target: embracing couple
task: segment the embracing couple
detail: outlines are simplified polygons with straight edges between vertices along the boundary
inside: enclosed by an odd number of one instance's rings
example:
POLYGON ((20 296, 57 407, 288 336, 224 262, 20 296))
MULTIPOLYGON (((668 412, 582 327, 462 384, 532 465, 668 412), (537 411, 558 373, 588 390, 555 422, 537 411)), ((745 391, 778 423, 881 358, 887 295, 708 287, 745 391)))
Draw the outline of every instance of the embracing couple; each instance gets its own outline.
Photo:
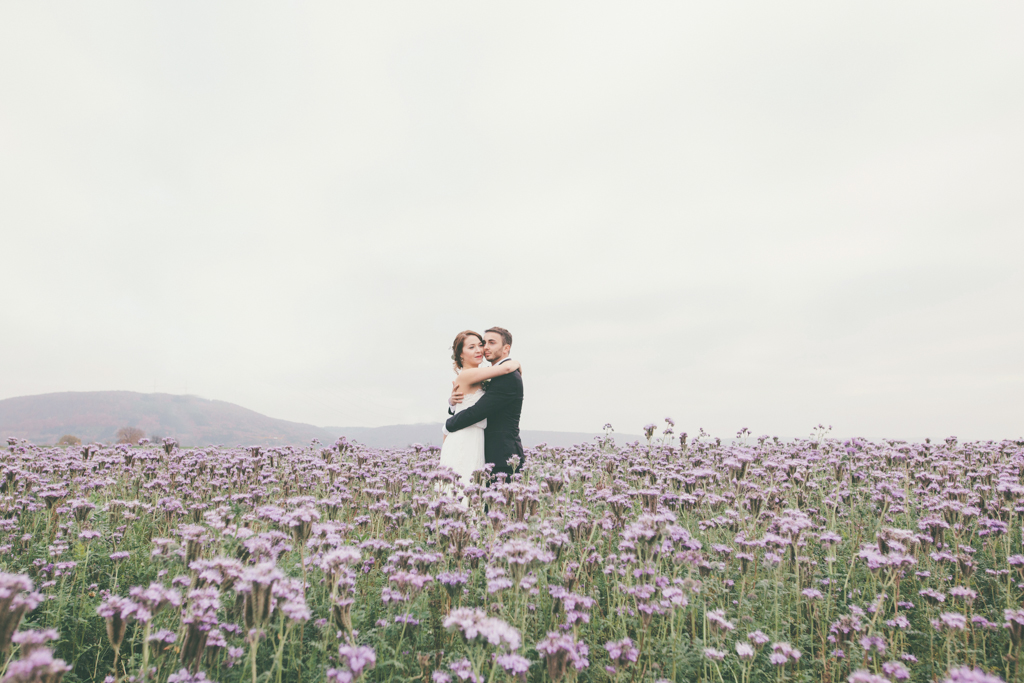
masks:
POLYGON ((519 431, 519 423, 523 399, 523 385, 520 364, 509 357, 513 336, 504 328, 492 327, 482 335, 468 330, 457 334, 452 347, 456 375, 449 403, 449 415, 445 428, 445 436, 440 455, 440 465, 452 468, 464 485, 472 482, 472 473, 493 463, 492 475, 502 474, 509 476, 521 466, 525 457, 519 431), (516 469, 507 461, 515 457, 516 469), (491 365, 481 366, 485 358, 491 365))

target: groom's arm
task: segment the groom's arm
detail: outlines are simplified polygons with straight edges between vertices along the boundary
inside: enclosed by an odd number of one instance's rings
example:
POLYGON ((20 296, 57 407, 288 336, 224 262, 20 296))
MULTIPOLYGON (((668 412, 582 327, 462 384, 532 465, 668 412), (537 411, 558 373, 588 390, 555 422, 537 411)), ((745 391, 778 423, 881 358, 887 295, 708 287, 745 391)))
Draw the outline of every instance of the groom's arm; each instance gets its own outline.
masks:
POLYGON ((510 383, 493 380, 491 385, 483 396, 472 406, 448 419, 445 425, 449 432, 454 432, 470 426, 503 410, 516 398, 516 393, 510 383))

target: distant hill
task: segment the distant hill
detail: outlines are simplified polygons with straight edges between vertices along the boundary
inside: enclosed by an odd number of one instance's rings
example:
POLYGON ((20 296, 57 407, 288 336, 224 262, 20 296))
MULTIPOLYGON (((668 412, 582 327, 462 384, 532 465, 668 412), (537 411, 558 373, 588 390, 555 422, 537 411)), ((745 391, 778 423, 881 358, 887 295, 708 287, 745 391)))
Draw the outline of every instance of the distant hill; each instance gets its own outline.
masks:
MULTIPOLYGON (((75 435, 84 442, 115 442, 117 429, 128 426, 139 427, 150 438, 174 437, 183 446, 228 445, 307 445, 314 438, 331 445, 340 435, 375 448, 402 448, 414 443, 439 446, 442 441, 440 424, 393 425, 373 428, 355 427, 321 427, 272 418, 231 403, 192 396, 156 393, 151 394, 123 391, 68 392, 18 397, 0 400, 0 438, 15 437, 40 445, 54 444, 65 434, 75 435)), ((534 447, 542 442, 552 446, 567 446, 592 441, 596 434, 586 433, 524 430, 521 435, 525 447, 534 447)), ((617 435, 619 442, 640 439, 637 435, 617 435)))
POLYGON ((118 428, 129 426, 141 428, 150 437, 173 437, 183 446, 274 444, 306 445, 315 437, 328 445, 339 436, 316 426, 271 418, 234 404, 191 396, 164 394, 147 394, 124 391, 98 392, 68 392, 19 397, 0 400, 0 437, 24 438, 35 444, 55 444, 63 434, 72 434, 87 442, 113 443, 118 428))

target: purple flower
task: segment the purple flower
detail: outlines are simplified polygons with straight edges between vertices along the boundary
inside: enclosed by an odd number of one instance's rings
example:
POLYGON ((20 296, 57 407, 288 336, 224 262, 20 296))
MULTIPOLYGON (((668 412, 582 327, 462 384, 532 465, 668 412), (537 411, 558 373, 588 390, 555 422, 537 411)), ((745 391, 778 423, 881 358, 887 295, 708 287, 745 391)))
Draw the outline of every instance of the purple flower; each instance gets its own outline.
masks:
POLYGON ((453 596, 462 590, 463 587, 468 583, 470 576, 470 572, 442 572, 437 575, 436 580, 453 596))
POLYGON ((1004 683, 1003 679, 996 675, 986 673, 982 669, 978 668, 959 667, 951 669, 942 683, 1004 683))
POLYGON ((0 573, 0 651, 7 653, 10 649, 10 637, 18 629, 25 614, 35 609, 43 600, 43 595, 33 591, 33 583, 29 577, 23 574, 0 573))
POLYGON ((372 648, 365 646, 358 646, 343 644, 338 649, 339 655, 343 663, 356 679, 366 670, 375 668, 376 659, 375 652, 372 648))
POLYGON ((723 651, 710 647, 706 647, 702 650, 705 657, 713 661, 720 661, 724 659, 727 653, 723 651))
POLYGON ((279 601, 279 609, 286 619, 294 622, 307 621, 313 617, 307 605, 303 593, 303 585, 301 580, 285 578, 273 585, 272 593, 279 601))
POLYGON ((895 661, 891 661, 882 664, 882 669, 886 676, 896 681, 902 681, 909 680, 910 676, 910 670, 901 662, 895 661))
POLYGON ((976 599, 978 595, 977 592, 972 589, 958 586, 949 590, 949 595, 954 598, 962 599, 965 603, 970 604, 976 599))
POLYGON ((798 661, 801 656, 801 652, 792 646, 787 642, 778 642, 772 644, 773 653, 769 660, 774 664, 779 665, 784 665, 786 661, 778 662, 775 655, 780 655, 787 660, 798 661))
POLYGON ((151 620, 153 616, 165 606, 170 605, 178 608, 181 604, 181 596, 177 590, 169 589, 158 583, 153 582, 147 589, 140 586, 133 587, 129 590, 129 594, 136 604, 134 615, 138 621, 145 623, 151 620))
POLYGON ((230 668, 243 659, 245 655, 244 649, 240 647, 227 647, 227 657, 226 664, 228 668, 230 668))
POLYGON ((904 615, 900 614, 894 618, 885 622, 888 627, 893 628, 906 629, 910 627, 910 623, 908 618, 904 615))
POLYGON ((189 564, 189 568, 196 573, 200 585, 211 584, 218 586, 223 590, 227 590, 233 586, 236 580, 240 578, 244 569, 243 565, 237 560, 221 557, 210 560, 197 559, 189 564))
POLYGON ((100 603, 97 607, 97 614, 106 619, 108 637, 113 648, 118 648, 123 639, 128 622, 135 614, 137 605, 130 599, 115 595, 111 595, 100 603))
POLYGON ((747 643, 738 640, 735 644, 735 648, 738 656, 741 660, 746 661, 752 660, 756 654, 754 647, 747 643))
POLYGON ((495 659, 496 664, 513 676, 518 677, 521 681, 525 681, 531 663, 529 659, 520 655, 512 653, 498 655, 495 659))
POLYGON ((415 572, 397 571, 390 576, 389 581, 395 583, 400 591, 404 591, 412 595, 423 589, 425 586, 433 581, 433 576, 421 574, 415 572))
POLYGON ((1009 630, 1012 642, 1015 647, 1019 646, 1024 638, 1024 609, 1004 609, 1004 616, 1005 620, 1004 627, 1009 630))
POLYGON ((536 565, 550 563, 555 559, 555 554, 524 539, 512 539, 497 547, 494 551, 494 559, 504 560, 511 572, 513 581, 517 583, 523 578, 529 568, 536 565))
POLYGON ((212 683, 205 673, 206 672, 199 672, 194 675, 190 673, 188 669, 182 667, 178 672, 171 674, 168 678, 168 683, 212 683))
POLYGON ((362 560, 362 553, 358 548, 350 546, 341 546, 327 553, 319 563, 322 570, 333 576, 339 575, 342 568, 358 565, 362 560))
POLYGON ((836 642, 841 643, 851 640, 856 634, 863 630, 863 626, 858 615, 854 614, 844 615, 830 625, 830 631, 836 642))
POLYGON ((469 660, 464 658, 464 659, 449 664, 449 669, 462 681, 469 681, 472 683, 483 683, 483 679, 474 672, 472 664, 469 660))
POLYGON ((222 648, 226 648, 228 644, 221 630, 219 629, 213 629, 209 631, 206 644, 207 648, 213 649, 222 648))
POLYGON ((824 545, 837 544, 842 542, 842 537, 837 533, 830 531, 826 531, 819 535, 819 542, 824 545))
POLYGON ((986 629, 997 629, 999 625, 995 623, 991 622, 984 617, 980 615, 975 615, 971 617, 971 623, 979 628, 986 629))
POLYGON ((150 635, 149 641, 156 643, 173 644, 177 639, 176 633, 167 629, 160 629, 160 630, 150 635))
POLYGON ((734 630, 735 626, 725 618, 725 611, 720 609, 705 613, 712 630, 726 632, 734 630))
POLYGON ((87 521, 91 511, 95 509, 96 505, 85 499, 71 499, 68 502, 77 521, 83 523, 87 521))
POLYGON ((45 646, 47 642, 59 639, 59 633, 54 629, 47 629, 43 630, 31 630, 15 633, 12 637, 12 642, 20 646, 20 653, 22 658, 29 656, 32 652, 41 647, 45 646))
POLYGON ((886 649, 886 644, 884 638, 877 636, 869 636, 865 635, 858 641, 867 654, 873 651, 880 655, 885 653, 886 649))
POLYGON ((202 630, 207 630, 217 624, 216 613, 220 606, 220 591, 215 587, 210 587, 194 589, 188 593, 188 603, 182 620, 182 624, 199 624, 206 627, 202 630))
POLYGON ((755 647, 760 648, 770 642, 770 638, 760 630, 748 633, 747 638, 755 647))
POLYGON ((610 659, 615 666, 626 666, 637 661, 640 653, 638 649, 634 647, 631 639, 627 637, 619 641, 610 641, 604 644, 604 648, 608 651, 610 659))
POLYGON ((548 632, 547 637, 536 644, 535 649, 546 662, 551 680, 557 682, 561 680, 570 664, 578 671, 589 666, 588 654, 590 650, 585 643, 576 641, 574 637, 568 634, 562 635, 555 632, 548 632))
POLYGON ((41 646, 27 656, 11 662, 4 678, 4 683, 35 683, 45 681, 49 683, 58 683, 65 672, 71 669, 63 660, 54 658, 50 649, 41 646))
POLYGON ((506 646, 511 650, 517 650, 521 644, 521 638, 519 632, 501 619, 489 617, 482 610, 470 608, 456 608, 446 617, 443 623, 444 628, 459 630, 469 643, 479 638, 494 646, 506 646))
POLYGON ((865 670, 861 669, 850 674, 847 679, 848 683, 891 683, 888 679, 883 676, 877 675, 865 670))
POLYGON ((662 605, 665 607, 673 607, 682 608, 688 606, 689 602, 683 590, 676 586, 668 586, 662 589, 662 605))
POLYGON ((814 524, 807 514, 797 509, 786 509, 777 522, 779 536, 795 539, 800 535, 803 530, 814 526, 814 524))
POLYGON ((968 622, 966 616, 962 614, 949 612, 945 612, 940 614, 939 620, 932 620, 932 625, 937 631, 958 630, 963 630, 967 628, 968 622))
POLYGON ((266 561, 244 570, 240 577, 236 591, 244 595, 244 610, 246 626, 249 630, 260 629, 268 622, 274 606, 272 598, 273 588, 284 576, 273 561, 266 561))
MULTIPOLYGON (((554 585, 549 587, 549 593, 551 594, 556 610, 563 609, 568 613, 577 613, 589 611, 596 603, 596 600, 587 596, 578 595, 567 590, 561 586, 554 585)), ((589 615, 583 620, 589 623, 589 615)))

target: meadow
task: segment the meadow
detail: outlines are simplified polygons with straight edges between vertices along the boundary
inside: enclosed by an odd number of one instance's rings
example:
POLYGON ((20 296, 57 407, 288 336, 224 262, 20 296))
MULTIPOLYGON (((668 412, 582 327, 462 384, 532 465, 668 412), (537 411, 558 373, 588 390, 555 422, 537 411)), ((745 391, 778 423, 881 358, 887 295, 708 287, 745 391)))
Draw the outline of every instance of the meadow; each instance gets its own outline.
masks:
POLYGON ((482 477, 462 488, 437 466, 437 449, 374 450, 344 440, 305 447, 181 448, 170 438, 159 444, 46 448, 11 439, 0 457, 0 635, 4 681, 49 683, 83 681, 309 681, 401 683, 590 682, 597 683, 843 681, 1022 681, 1024 441, 909 443, 831 439, 823 428, 807 439, 755 438, 744 430, 729 440, 676 433, 668 420, 646 428, 647 441, 616 445, 611 435, 573 448, 530 448, 520 475, 485 488, 482 477))

